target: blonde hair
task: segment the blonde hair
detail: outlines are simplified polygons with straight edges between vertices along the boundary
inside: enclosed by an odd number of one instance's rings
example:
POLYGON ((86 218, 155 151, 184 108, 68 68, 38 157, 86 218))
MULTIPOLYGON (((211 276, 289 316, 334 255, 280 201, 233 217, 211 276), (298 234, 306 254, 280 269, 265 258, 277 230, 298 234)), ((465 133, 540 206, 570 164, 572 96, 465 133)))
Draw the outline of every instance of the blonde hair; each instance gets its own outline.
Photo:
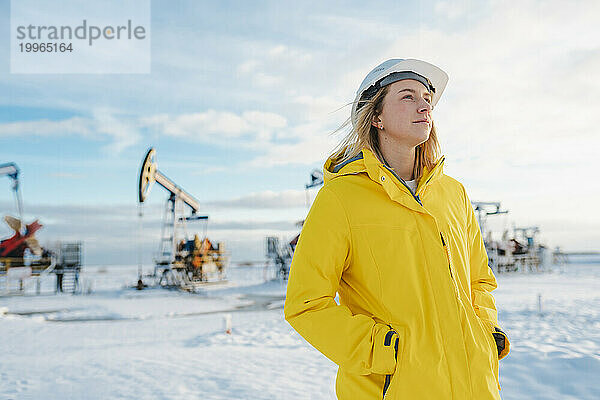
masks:
MULTIPOLYGON (((379 115, 382 111, 383 105, 383 101, 389 89, 389 84, 378 90, 371 99, 362 99, 358 101, 356 117, 356 124, 352 126, 351 117, 344 122, 334 133, 340 132, 348 127, 351 127, 349 131, 339 144, 331 155, 334 164, 340 164, 349 160, 359 154, 362 149, 366 148, 370 150, 378 157, 381 162, 385 162, 379 144, 378 130, 371 123, 374 117, 379 115)), ((416 147, 415 152, 415 160, 413 168, 413 178, 419 181, 423 174, 425 168, 431 170, 439 156, 440 148, 434 123, 432 123, 431 131, 428 140, 416 147)))

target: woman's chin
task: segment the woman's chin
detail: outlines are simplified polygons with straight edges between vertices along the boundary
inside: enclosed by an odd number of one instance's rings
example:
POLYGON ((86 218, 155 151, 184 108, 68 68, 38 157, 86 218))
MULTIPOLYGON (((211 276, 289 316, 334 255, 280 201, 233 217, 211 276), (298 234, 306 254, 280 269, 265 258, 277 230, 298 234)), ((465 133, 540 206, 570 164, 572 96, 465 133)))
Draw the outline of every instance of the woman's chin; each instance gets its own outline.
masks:
POLYGON ((421 132, 421 133, 414 136, 414 145, 415 147, 420 145, 425 142, 429 139, 429 131, 425 132, 421 132))

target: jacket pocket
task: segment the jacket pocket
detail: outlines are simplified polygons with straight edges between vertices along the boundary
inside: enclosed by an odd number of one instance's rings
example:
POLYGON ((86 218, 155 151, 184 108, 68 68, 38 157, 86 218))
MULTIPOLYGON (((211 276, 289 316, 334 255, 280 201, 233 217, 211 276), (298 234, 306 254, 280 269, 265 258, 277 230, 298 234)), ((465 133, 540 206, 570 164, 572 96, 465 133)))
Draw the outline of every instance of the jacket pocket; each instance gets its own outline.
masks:
POLYGON ((498 389, 501 390, 499 379, 499 364, 498 351, 495 340, 493 336, 491 331, 488 331, 485 322, 476 315, 475 317, 479 325, 484 336, 484 340, 486 340, 488 344, 488 348, 490 349, 491 353, 490 357, 492 369, 495 377, 498 389))
MULTIPOLYGON (((388 331, 385 337, 384 342, 384 346, 394 346, 395 353, 396 366, 398 362, 398 348, 399 340, 397 332, 390 327, 390 331, 388 331)), ((384 398, 391 382, 392 374, 386 374, 385 377, 383 389, 383 398, 384 398)))
POLYGON ((404 330, 398 330, 394 328, 390 325, 391 332, 399 332, 399 334, 396 334, 395 339, 389 343, 390 346, 394 346, 396 361, 396 367, 393 374, 385 375, 384 383, 382 393, 382 399, 389 399, 393 394, 397 385, 396 379, 397 380, 401 370, 404 359, 403 354, 405 347, 407 338, 404 330))

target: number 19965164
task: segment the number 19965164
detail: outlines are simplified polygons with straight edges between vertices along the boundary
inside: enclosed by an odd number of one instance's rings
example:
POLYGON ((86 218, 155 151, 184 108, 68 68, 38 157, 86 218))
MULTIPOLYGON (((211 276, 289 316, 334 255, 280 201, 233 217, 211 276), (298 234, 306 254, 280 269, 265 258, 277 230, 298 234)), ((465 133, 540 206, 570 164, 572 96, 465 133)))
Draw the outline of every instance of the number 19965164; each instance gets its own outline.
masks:
POLYGON ((62 53, 67 52, 73 52, 72 43, 19 43, 19 47, 21 52, 48 52, 46 53, 58 52, 62 53))

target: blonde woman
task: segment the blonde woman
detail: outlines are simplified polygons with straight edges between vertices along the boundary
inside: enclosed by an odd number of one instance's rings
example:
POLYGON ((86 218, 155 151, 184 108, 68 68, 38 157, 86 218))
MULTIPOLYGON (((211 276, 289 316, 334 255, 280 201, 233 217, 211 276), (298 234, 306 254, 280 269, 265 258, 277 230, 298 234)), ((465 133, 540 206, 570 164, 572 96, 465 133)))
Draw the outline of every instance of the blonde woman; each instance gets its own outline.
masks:
POLYGON ((352 108, 350 132, 324 166, 324 186, 317 195, 303 227, 292 262, 284 311, 286 320, 310 343, 339 366, 336 382, 336 393, 339 399, 479 399, 499 399, 498 360, 508 355, 510 344, 499 325, 492 291, 498 286, 488 264, 488 259, 474 211, 462 184, 443 173, 444 157, 438 158, 439 147, 431 112, 444 91, 449 76, 440 69, 424 61, 409 59, 391 59, 374 68, 361 84, 352 108))

